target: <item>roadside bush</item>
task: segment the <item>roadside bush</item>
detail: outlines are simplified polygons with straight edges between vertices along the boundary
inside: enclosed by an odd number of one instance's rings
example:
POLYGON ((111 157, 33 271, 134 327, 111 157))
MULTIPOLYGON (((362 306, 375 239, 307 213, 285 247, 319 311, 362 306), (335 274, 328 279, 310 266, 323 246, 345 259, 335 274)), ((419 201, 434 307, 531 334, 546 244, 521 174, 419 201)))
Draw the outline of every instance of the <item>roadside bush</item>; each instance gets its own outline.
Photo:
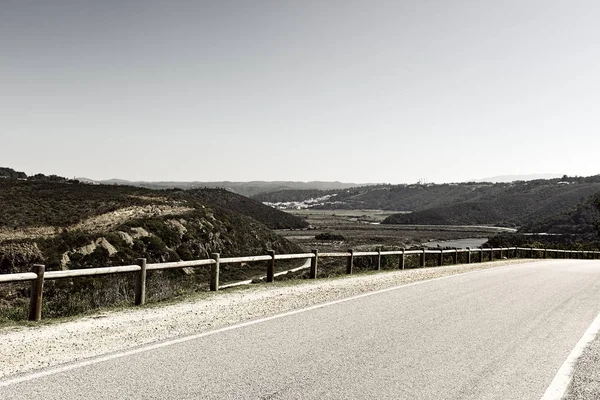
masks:
POLYGON ((346 237, 342 236, 344 235, 327 232, 329 233, 323 233, 315 235, 315 239, 317 240, 334 241, 344 241, 346 237))

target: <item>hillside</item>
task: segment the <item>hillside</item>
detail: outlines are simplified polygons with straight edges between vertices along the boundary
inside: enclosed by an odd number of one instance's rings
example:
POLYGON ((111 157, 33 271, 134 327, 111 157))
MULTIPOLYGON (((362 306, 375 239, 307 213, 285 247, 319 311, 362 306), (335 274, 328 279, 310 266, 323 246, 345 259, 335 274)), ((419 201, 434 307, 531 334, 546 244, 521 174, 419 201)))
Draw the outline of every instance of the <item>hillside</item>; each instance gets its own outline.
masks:
POLYGON ((525 233, 542 233, 572 235, 596 235, 598 232, 598 224, 600 221, 600 192, 598 194, 591 196, 578 204, 562 212, 547 218, 534 220, 524 225, 519 231, 525 233))
MULTIPOLYGON (((58 262, 57 257, 63 259, 63 255, 107 236, 111 236, 114 242, 103 246, 110 249, 110 257, 102 261, 111 264, 129 263, 137 257, 147 256, 154 261, 176 261, 180 259, 205 258, 212 252, 220 252, 226 255, 252 254, 266 251, 268 246, 283 252, 295 250, 295 246, 274 234, 264 225, 249 217, 220 208, 209 207, 199 199, 199 193, 193 194, 174 191, 159 191, 121 186, 89 185, 7 180, 0 180, 0 244, 17 242, 42 249, 41 257, 51 268, 66 267, 65 263, 58 262), (151 251, 152 246, 160 248, 162 252, 151 251)), ((9 266, 7 260, 2 259, 2 273, 29 268, 29 264, 9 266)), ((94 261, 83 259, 78 262, 67 263, 69 267, 96 266, 94 261)))
MULTIPOLYGON (((134 264, 137 258, 144 257, 151 263, 209 258, 211 253, 218 252, 224 257, 263 254, 272 249, 279 253, 300 252, 300 248, 271 231, 268 227, 243 213, 265 220, 268 224, 275 224, 280 213, 287 218, 283 223, 291 225, 304 222, 245 198, 225 191, 203 191, 187 192, 179 190, 160 191, 123 186, 23 180, 6 178, 0 180, 0 273, 15 273, 29 271, 33 263, 44 263, 48 270, 59 270, 134 264)), ((48 315, 67 315, 128 300, 131 294, 132 276, 109 277, 49 282, 45 293, 48 315)), ((200 268, 152 273, 152 300, 159 300, 189 291, 204 290, 208 282, 208 269, 200 268)), ((27 285, 1 285, 0 290, 0 321, 5 317, 4 311, 17 309, 21 318, 27 303, 27 285)), ((222 282, 246 279, 264 273, 265 266, 260 263, 245 266, 229 265, 223 268, 221 275, 222 282)))
POLYGON ((374 209, 410 212, 391 216, 382 223, 391 224, 492 224, 506 226, 520 226, 531 221, 548 218, 578 204, 582 200, 600 191, 600 175, 589 177, 565 177, 558 179, 523 181, 507 183, 478 183, 474 182, 450 184, 377 185, 333 191, 285 191, 261 194, 252 198, 281 209, 308 208, 336 210, 341 209, 374 209))
POLYGON ((291 214, 267 206, 253 199, 221 189, 195 189, 187 191, 187 193, 202 203, 213 207, 217 207, 251 217, 262 223, 272 229, 299 229, 306 228, 310 225, 304 220, 291 214))
POLYGON ((560 184, 554 180, 545 180, 514 184, 495 184, 484 190, 474 190, 468 201, 458 201, 444 206, 430 207, 407 214, 398 214, 391 216, 382 223, 387 224, 490 224, 502 226, 521 226, 533 221, 547 219, 567 209, 576 205, 582 200, 600 191, 600 183, 594 179, 575 181, 570 184, 560 184))

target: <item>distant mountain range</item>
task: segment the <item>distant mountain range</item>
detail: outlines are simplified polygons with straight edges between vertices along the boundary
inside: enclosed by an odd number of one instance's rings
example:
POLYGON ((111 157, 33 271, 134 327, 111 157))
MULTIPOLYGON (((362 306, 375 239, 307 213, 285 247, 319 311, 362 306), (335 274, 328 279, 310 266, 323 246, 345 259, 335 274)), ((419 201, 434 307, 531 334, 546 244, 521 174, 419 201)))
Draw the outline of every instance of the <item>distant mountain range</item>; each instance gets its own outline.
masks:
MULTIPOLYGON (((348 183, 336 181, 312 181, 308 182, 292 181, 252 181, 246 182, 224 181, 214 181, 210 182, 200 181, 133 181, 119 179, 95 180, 82 177, 76 179, 82 182, 94 184, 123 185, 133 186, 154 189, 169 189, 178 188, 183 189, 214 188, 220 188, 249 197, 261 194, 289 190, 340 190, 352 188, 379 185, 379 183, 348 183)), ((543 179, 552 179, 559 178, 563 175, 557 174, 533 174, 529 175, 508 175, 491 177, 471 180, 470 182, 483 182, 500 183, 518 181, 529 181, 543 179)))
POLYGON ((144 181, 131 181, 119 179, 99 180, 98 181, 85 178, 75 178, 83 183, 117 185, 124 185, 155 189, 169 189, 178 188, 183 189, 218 188, 225 189, 235 193, 250 197, 262 193, 286 190, 337 190, 370 185, 371 184, 364 184, 321 181, 302 182, 294 181, 264 181, 234 182, 228 181, 206 182, 197 181, 189 182, 167 181, 152 182, 144 181))

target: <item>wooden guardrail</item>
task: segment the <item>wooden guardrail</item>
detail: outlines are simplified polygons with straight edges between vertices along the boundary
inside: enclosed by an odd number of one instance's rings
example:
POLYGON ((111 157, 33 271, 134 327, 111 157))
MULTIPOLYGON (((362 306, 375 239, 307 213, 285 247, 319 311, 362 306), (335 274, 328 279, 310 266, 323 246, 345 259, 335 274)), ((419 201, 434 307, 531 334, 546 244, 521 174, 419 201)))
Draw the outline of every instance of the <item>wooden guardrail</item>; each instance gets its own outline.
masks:
POLYGON ((426 255, 435 255, 438 267, 444 265, 444 254, 450 254, 452 264, 458 264, 459 253, 466 253, 466 263, 490 261, 506 258, 539 258, 572 259, 600 259, 600 251, 582 251, 513 247, 502 248, 431 249, 383 251, 355 251, 350 249, 346 252, 320 252, 316 249, 310 253, 292 254, 276 254, 271 250, 265 255, 221 258, 219 253, 213 253, 209 259, 175 262, 146 264, 146 258, 139 258, 136 265, 80 269, 61 271, 46 271, 44 265, 38 264, 33 265, 32 272, 12 274, 0 274, 0 283, 31 282, 31 288, 29 312, 29 321, 41 321, 44 281, 49 280, 126 273, 137 273, 136 279, 134 303, 141 306, 145 303, 147 271, 163 270, 190 267, 210 266, 210 291, 219 291, 219 271, 222 264, 268 261, 266 282, 274 282, 276 260, 310 259, 309 279, 317 279, 319 258, 334 257, 346 258, 346 273, 352 275, 355 257, 377 257, 376 269, 380 271, 382 257, 391 255, 399 256, 398 268, 404 270, 407 256, 419 256, 419 267, 426 267, 426 255))

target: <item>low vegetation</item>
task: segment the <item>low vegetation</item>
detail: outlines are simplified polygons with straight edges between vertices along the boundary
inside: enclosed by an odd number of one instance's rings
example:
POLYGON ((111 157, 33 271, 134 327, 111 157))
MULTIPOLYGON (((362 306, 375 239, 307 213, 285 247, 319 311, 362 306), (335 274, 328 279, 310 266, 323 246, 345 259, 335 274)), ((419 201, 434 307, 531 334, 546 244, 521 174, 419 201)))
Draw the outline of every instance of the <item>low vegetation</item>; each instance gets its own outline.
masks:
POLYGON ((600 194, 596 194, 585 199, 580 203, 552 216, 542 219, 533 220, 521 227, 520 231, 525 232, 540 233, 559 234, 568 235, 566 234, 577 235, 596 234, 598 230, 598 222, 600 219, 600 194))
POLYGON ((345 239, 344 235, 329 232, 326 232, 315 235, 315 239, 317 240, 334 241, 344 241, 345 239))
POLYGON ((186 192, 202 203, 252 217, 272 229, 299 229, 308 228, 309 224, 305 220, 290 214, 268 207, 257 201, 244 196, 229 192, 223 189, 197 189, 186 192))
MULTIPOLYGON (((30 179, 17 172, 0 180, 0 273, 15 273, 29 271, 33 263, 43 263, 49 271, 135 264, 137 258, 144 257, 150 263, 210 258, 211 253, 220 253, 223 257, 263 254, 272 249, 279 253, 300 253, 301 248, 274 233, 269 227, 303 228, 308 225, 304 220, 263 205, 257 202, 223 190, 154 190, 124 186, 85 184, 64 179, 30 179)), ((133 291, 132 276, 121 275, 81 279, 48 281, 45 293, 45 316, 71 315, 100 307, 130 301, 133 291)), ((152 272, 149 277, 149 300, 160 300, 186 292, 207 289, 208 268, 152 272)), ((29 284, 0 285, 0 319, 24 318, 28 300, 29 284)), ((250 265, 227 265, 222 269, 221 278, 223 282, 247 279, 264 273, 266 266, 259 263, 250 265)))
POLYGON ((384 220, 383 224, 434 224, 459 225, 482 224, 515 227, 519 227, 536 220, 543 220, 576 205, 582 200, 600 191, 600 175, 588 177, 572 177, 564 176, 560 179, 543 179, 525 182, 497 183, 474 182, 451 184, 374 185, 347 189, 322 191, 316 190, 292 191, 288 190, 262 194, 252 197, 257 200, 272 203, 295 202, 301 203, 311 199, 330 197, 325 200, 309 206, 316 209, 346 210, 359 209, 408 211, 412 213, 399 213, 384 220))
POLYGON ((548 218, 535 220, 521 227, 517 233, 511 234, 507 233, 491 237, 488 244, 495 246, 517 245, 523 247, 534 247, 584 250, 597 250, 600 246, 600 193, 586 198, 578 204, 548 218))

